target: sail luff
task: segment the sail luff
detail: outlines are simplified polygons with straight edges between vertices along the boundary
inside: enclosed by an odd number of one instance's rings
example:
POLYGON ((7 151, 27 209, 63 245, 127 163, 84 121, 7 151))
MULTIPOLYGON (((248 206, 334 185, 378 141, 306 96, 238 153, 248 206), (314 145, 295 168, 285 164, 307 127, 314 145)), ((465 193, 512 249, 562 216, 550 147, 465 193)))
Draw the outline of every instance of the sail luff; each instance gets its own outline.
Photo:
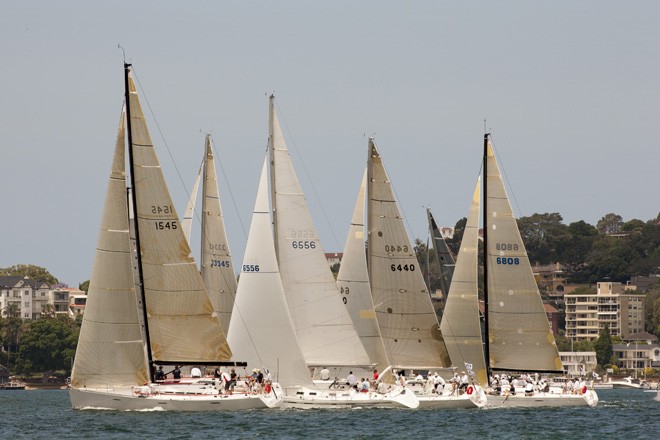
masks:
POLYGON ((402 217, 394 197, 390 181, 373 140, 369 138, 368 175, 368 213, 367 217, 368 235, 368 260, 369 278, 376 315, 388 358, 393 367, 426 369, 447 367, 451 363, 439 327, 437 317, 419 267, 414 249, 405 229, 402 217))
POLYGON ((219 318, 224 333, 226 334, 229 328, 234 299, 237 287, 232 258, 227 238, 222 211, 211 136, 207 135, 205 141, 205 154, 202 193, 201 252, 201 274, 215 311, 219 318))
POLYGON ((485 257, 487 261, 488 316, 488 334, 490 365, 493 369, 502 369, 524 371, 562 371, 562 365, 544 307, 516 221, 511 208, 491 144, 487 141, 485 162, 486 166, 485 170, 488 188, 488 193, 484 196, 487 200, 484 216, 484 228, 487 232, 485 244, 485 257))
POLYGON ((480 190, 481 180, 479 177, 473 196, 459 251, 452 281, 441 322, 441 329, 453 365, 462 368, 466 363, 472 364, 478 383, 483 386, 488 385, 488 377, 484 353, 479 313, 478 292, 478 240, 480 205, 480 190))
POLYGON ((365 192, 367 175, 365 168, 347 238, 340 267, 337 278, 337 283, 344 303, 351 317, 358 334, 372 363, 376 364, 377 368, 381 371, 386 368, 389 364, 376 318, 368 276, 364 235, 365 231, 364 218, 365 192))
POLYGON ((357 365, 369 365, 369 358, 355 329, 352 321, 341 300, 337 286, 328 264, 316 229, 292 163, 276 114, 271 96, 270 103, 270 129, 271 171, 275 233, 275 246, 282 280, 289 310, 305 360, 310 366, 357 365))
POLYGON ((151 350, 154 362, 186 363, 228 361, 231 357, 231 353, 183 232, 150 137, 132 77, 129 75, 129 93, 130 123, 133 157, 135 212, 144 291, 151 350))
POLYGON ((111 172, 108 183, 103 212, 89 286, 85 313, 82 324, 72 372, 72 387, 134 386, 143 384, 149 377, 137 304, 136 291, 134 283, 129 235, 128 212, 126 193, 125 150, 125 110, 122 111, 111 172))

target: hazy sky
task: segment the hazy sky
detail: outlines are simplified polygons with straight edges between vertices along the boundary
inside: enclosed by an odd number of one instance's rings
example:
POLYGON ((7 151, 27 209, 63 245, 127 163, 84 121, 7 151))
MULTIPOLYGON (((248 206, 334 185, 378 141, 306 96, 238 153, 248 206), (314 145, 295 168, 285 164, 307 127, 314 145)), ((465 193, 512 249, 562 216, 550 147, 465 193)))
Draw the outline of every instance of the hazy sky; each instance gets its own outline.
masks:
MULTIPOLYGON (((413 236, 427 239, 424 206, 431 206, 440 224, 450 226, 466 215, 480 165, 485 118, 506 176, 517 216, 559 211, 567 224, 581 219, 593 224, 610 212, 647 221, 659 212, 660 66, 660 1, 510 1, 486 2, 426 1, 111 1, 3 1, 0 10, 0 47, 3 59, 0 87, 0 199, 2 203, 0 267, 36 263, 72 287, 89 278, 123 95, 122 44, 145 92, 142 98, 152 135, 180 216, 203 154, 203 131, 212 131, 222 167, 221 197, 236 268, 241 262, 267 137, 267 93, 275 92, 285 135, 326 251, 342 251, 366 157, 367 135, 374 134, 413 236)), ((199 234, 193 234, 193 248, 197 254, 199 234)))

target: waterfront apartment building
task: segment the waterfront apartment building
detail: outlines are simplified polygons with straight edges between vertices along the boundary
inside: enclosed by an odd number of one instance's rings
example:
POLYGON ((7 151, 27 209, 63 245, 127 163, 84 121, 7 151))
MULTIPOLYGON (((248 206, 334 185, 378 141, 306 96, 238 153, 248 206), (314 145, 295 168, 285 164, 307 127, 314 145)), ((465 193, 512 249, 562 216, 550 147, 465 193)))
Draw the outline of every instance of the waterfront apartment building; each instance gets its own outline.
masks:
POLYGON ((20 276, 0 276, 0 310, 4 316, 10 313, 23 319, 34 320, 40 318, 49 304, 56 315, 67 315, 73 317, 77 314, 83 314, 86 297, 85 292, 78 289, 59 287, 52 288, 46 283, 20 276))
POLYGON ((566 337, 576 340, 595 340, 607 324, 611 335, 618 336, 642 332, 644 328, 644 307, 643 303, 644 295, 634 293, 636 286, 625 286, 619 283, 605 282, 598 282, 596 293, 568 293, 564 296, 566 316, 566 337))

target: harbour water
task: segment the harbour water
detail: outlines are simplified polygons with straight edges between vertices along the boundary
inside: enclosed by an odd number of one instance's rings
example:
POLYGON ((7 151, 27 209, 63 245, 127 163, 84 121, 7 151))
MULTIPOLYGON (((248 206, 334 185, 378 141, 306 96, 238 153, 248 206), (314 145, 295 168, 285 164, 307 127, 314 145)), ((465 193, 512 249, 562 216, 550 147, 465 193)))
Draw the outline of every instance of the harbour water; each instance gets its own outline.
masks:
POLYGON ((395 410, 391 409, 319 410, 264 410, 243 412, 205 413, 84 411, 72 411, 66 390, 36 391, 0 391, 0 439, 251 439, 376 439, 403 438, 428 439, 432 438, 455 439, 655 439, 660 438, 660 403, 653 400, 655 394, 634 390, 617 390, 599 390, 600 404, 595 408, 496 409, 476 410, 395 410))

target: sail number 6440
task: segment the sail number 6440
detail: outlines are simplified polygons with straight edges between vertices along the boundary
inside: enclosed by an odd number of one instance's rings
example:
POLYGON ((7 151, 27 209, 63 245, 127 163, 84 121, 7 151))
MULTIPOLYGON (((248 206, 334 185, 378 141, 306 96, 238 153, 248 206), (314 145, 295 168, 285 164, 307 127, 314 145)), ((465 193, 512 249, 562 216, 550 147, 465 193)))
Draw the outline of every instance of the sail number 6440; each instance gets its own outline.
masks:
POLYGON ((415 269, 415 265, 413 264, 407 264, 403 265, 399 264, 400 265, 391 264, 391 271, 414 271, 415 269))

